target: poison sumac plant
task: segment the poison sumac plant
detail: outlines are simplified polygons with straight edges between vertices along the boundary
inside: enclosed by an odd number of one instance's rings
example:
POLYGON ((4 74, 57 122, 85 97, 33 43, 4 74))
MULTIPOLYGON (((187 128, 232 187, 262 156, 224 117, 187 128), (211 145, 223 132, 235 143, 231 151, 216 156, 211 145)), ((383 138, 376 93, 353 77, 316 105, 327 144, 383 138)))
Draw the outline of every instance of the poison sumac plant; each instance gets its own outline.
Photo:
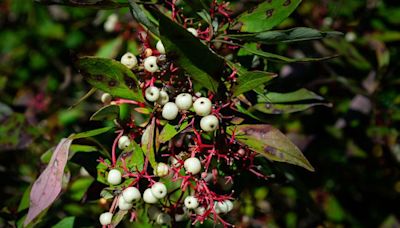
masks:
MULTIPOLYGON (((235 202, 232 185, 240 173, 248 172, 265 179, 270 178, 255 163, 255 158, 261 155, 270 160, 291 163, 311 171, 315 170, 296 146, 281 132, 258 117, 257 112, 276 114, 300 111, 315 105, 326 104, 321 97, 305 89, 285 94, 266 91, 265 84, 276 77, 275 73, 266 72, 266 65, 259 61, 252 61, 253 72, 239 61, 238 55, 257 56, 268 61, 282 61, 287 62, 320 60, 321 58, 292 59, 264 51, 258 45, 318 39, 337 34, 333 32, 322 32, 309 28, 297 28, 281 31, 268 31, 290 15, 299 4, 300 0, 285 1, 281 0, 266 1, 249 9, 237 9, 222 1, 161 1, 156 4, 146 2, 142 5, 132 0, 124 3, 109 0, 99 2, 94 5, 83 2, 78 5, 101 7, 129 7, 133 16, 140 24, 135 28, 136 33, 127 33, 125 39, 136 39, 142 44, 138 56, 128 51, 118 60, 95 57, 81 57, 75 66, 92 86, 104 92, 101 100, 105 105, 90 118, 99 121, 110 119, 114 121, 114 127, 108 127, 77 134, 65 139, 55 152, 45 176, 38 179, 32 189, 30 210, 25 224, 30 223, 38 214, 52 203, 60 191, 60 187, 49 193, 51 197, 42 197, 53 185, 53 181, 61 182, 59 173, 65 168, 57 163, 67 156, 65 152, 74 139, 92 137, 113 129, 115 133, 110 156, 106 154, 98 159, 97 180, 106 185, 100 196, 110 202, 109 211, 100 215, 100 223, 104 226, 115 227, 127 214, 131 222, 143 216, 158 224, 172 225, 183 220, 189 220, 194 224, 210 219, 225 226, 231 226, 223 217, 232 210, 235 202)), ((105 25, 105 31, 123 30, 115 15, 111 15, 105 25)), ((74 5, 74 1, 63 1, 63 4, 74 5)))

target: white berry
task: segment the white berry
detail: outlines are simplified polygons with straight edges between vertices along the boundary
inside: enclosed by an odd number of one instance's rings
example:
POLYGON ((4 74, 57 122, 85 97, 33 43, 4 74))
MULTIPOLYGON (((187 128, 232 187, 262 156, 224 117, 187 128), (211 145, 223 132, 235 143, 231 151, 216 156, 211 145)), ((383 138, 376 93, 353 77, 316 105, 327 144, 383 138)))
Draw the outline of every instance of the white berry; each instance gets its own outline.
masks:
POLYGON ((157 101, 160 95, 160 91, 157 87, 153 86, 148 86, 150 87, 146 88, 145 93, 145 97, 148 101, 152 102, 157 101))
POLYGON ((202 117, 201 122, 200 120, 200 125, 201 129, 207 132, 211 132, 217 129, 219 125, 219 122, 217 117, 213 115, 207 115, 209 116, 202 117))
POLYGON ((141 194, 139 190, 135 187, 128 187, 122 192, 122 196, 126 202, 131 203, 131 202, 139 200, 141 198, 141 194))
POLYGON ((105 226, 111 224, 112 219, 113 215, 111 212, 104 212, 106 213, 102 213, 99 218, 99 220, 101 224, 101 225, 105 226))
POLYGON ((159 40, 156 45, 156 49, 158 50, 160 54, 165 54, 165 49, 163 44, 161 40, 159 40))
POLYGON ((196 209, 199 205, 198 199, 196 197, 192 196, 187 196, 184 201, 184 203, 186 207, 186 208, 191 209, 196 209))
POLYGON ((224 200, 226 201, 216 202, 214 204, 214 208, 216 212, 216 213, 220 214, 218 213, 227 213, 232 210, 233 206, 232 202, 229 200, 224 200))
POLYGON ((167 194, 167 189, 165 185, 166 184, 164 184, 160 182, 156 182, 151 188, 151 191, 154 196, 158 199, 160 199, 164 198, 167 194))
POLYGON ((124 135, 125 136, 121 136, 118 141, 118 148, 122 150, 123 150, 129 147, 131 143, 129 137, 124 135))
POLYGON ((203 215, 205 213, 206 209, 203 207, 198 207, 195 209, 195 213, 198 215, 203 215))
POLYGON ((191 95, 188 93, 181 93, 175 98, 175 102, 177 106, 180 110, 187 110, 191 108, 193 100, 192 99, 192 95, 191 95))
POLYGON ((168 103, 169 99, 169 96, 167 92, 163 90, 161 90, 159 96, 158 100, 156 102, 161 105, 166 105, 164 104, 168 103))
POLYGON ((128 68, 131 69, 137 65, 138 61, 135 55, 129 52, 126 53, 121 57, 120 62, 128 68))
POLYGON ((132 208, 133 204, 126 201, 123 196, 120 196, 118 200, 118 206, 120 210, 128 210, 132 208))
POLYGON ((144 67, 146 71, 153 73, 157 71, 158 69, 157 61, 157 57, 153 56, 150 56, 144 59, 144 67))
POLYGON ((122 175, 120 171, 116 169, 113 169, 109 171, 107 178, 107 182, 113 185, 117 185, 121 183, 122 179, 122 175))
POLYGON ((159 162, 154 170, 154 173, 156 176, 163 177, 168 175, 169 171, 169 166, 167 164, 160 162, 160 164, 159 162))
POLYGON ((198 35, 198 33, 196 29, 191 27, 186 29, 188 30, 186 31, 188 31, 194 35, 196 38, 198 35))
POLYGON ((165 213, 159 213, 157 217, 155 222, 160 225, 170 224, 171 223, 171 219, 170 215, 169 215, 165 213))
POLYGON ((178 114, 178 109, 177 105, 173 102, 167 102, 164 106, 162 112, 162 117, 167 120, 172 120, 176 118, 178 114))
POLYGON ((186 159, 184 163, 184 166, 187 173, 192 173, 190 174, 195 175, 199 173, 200 173, 201 169, 201 163, 199 159, 195 157, 191 157, 191 158, 186 159))
POLYGON ((117 23, 118 23, 118 16, 115 14, 110 14, 107 18, 106 22, 104 24, 104 30, 107 32, 113 32, 115 28, 117 23))
POLYGON ((108 93, 103 93, 101 97, 101 102, 105 104, 109 104, 111 102, 112 98, 112 96, 108 93))
POLYGON ((211 103, 210 99, 209 99, 205 97, 201 97, 197 99, 196 99, 194 103, 193 102, 193 107, 197 115, 201 116, 205 116, 210 114, 211 112, 212 103, 211 103))
POLYGON ((143 194, 143 198, 144 202, 151 204, 154 204, 158 202, 158 200, 153 194, 151 188, 147 188, 144 192, 143 194))

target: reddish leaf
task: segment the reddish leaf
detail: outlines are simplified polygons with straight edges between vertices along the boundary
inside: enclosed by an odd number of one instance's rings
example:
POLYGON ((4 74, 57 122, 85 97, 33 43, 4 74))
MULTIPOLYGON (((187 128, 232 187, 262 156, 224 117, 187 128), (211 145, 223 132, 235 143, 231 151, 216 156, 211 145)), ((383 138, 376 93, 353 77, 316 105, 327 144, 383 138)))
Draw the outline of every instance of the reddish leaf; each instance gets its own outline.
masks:
POLYGON ((61 191, 62 187, 62 180, 64 172, 64 169, 68 159, 68 153, 73 139, 69 139, 63 138, 56 148, 48 165, 38 178, 33 185, 30 195, 30 206, 27 217, 24 223, 25 226, 32 222, 39 214, 50 206, 54 202, 61 191))

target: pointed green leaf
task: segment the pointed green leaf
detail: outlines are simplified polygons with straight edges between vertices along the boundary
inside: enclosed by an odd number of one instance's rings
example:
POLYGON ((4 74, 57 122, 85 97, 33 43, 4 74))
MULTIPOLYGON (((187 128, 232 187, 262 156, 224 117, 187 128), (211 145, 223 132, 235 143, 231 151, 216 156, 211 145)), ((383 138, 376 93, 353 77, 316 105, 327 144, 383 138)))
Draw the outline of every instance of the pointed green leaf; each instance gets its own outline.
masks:
POLYGON ((74 135, 70 136, 70 139, 76 139, 92 137, 98 135, 102 134, 111 130, 112 128, 113 130, 113 126, 108 126, 110 127, 106 127, 93 130, 79 133, 74 135))
POLYGON ((129 7, 132 15, 137 21, 145 26, 151 32, 157 36, 159 36, 159 32, 156 24, 152 21, 149 18, 145 13, 145 9, 141 7, 133 0, 128 0, 129 4, 129 7))
POLYGON ((331 56, 318 58, 303 58, 295 59, 287 57, 272 53, 262 51, 257 49, 251 48, 250 47, 246 45, 247 46, 242 46, 242 49, 253 54, 264 58, 273 61, 281 61, 290 63, 297 62, 304 62, 321 61, 331 59, 337 57, 335 54, 335 56, 331 56))
POLYGON ((94 121, 113 120, 118 118, 119 117, 120 107, 117 105, 109 105, 101 108, 90 117, 90 121, 94 121))
POLYGON ((221 77, 221 72, 224 66, 224 60, 217 55, 197 38, 180 25, 172 21, 168 17, 158 12, 160 23, 160 31, 161 39, 165 47, 168 56, 173 59, 176 58, 180 67, 181 67, 195 80, 206 88, 216 93, 221 77))
POLYGON ((295 144, 294 144, 282 133, 277 129, 269 125, 238 125, 236 126, 231 126, 227 128, 227 133, 231 135, 235 132, 235 139, 239 142, 248 146, 252 150, 264 156, 270 160, 275 161, 284 162, 300 166, 310 171, 314 171, 314 169, 295 144))
POLYGON ((249 41, 259 42, 267 44, 284 43, 296 42, 303 41, 321 39, 329 37, 333 37, 342 35, 342 33, 334 31, 322 32, 318 30, 312 28, 304 27, 299 27, 286 30, 278 30, 262 32, 258 33, 240 34, 236 34, 228 35, 231 39, 235 39, 249 41))
POLYGON ((236 83, 231 90, 233 91, 233 96, 235 97, 239 95, 252 90, 268 82, 278 75, 277 74, 268 72, 260 71, 247 71, 245 68, 231 62, 227 62, 228 64, 232 69, 232 70, 236 70, 239 76, 236 83))
POLYGON ((134 141, 132 141, 131 143, 131 147, 133 148, 129 148, 128 151, 131 151, 131 155, 126 160, 128 169, 129 168, 136 168, 141 171, 143 169, 144 161, 144 153, 141 147, 134 141))
POLYGON ((160 143, 165 143, 170 140, 175 136, 185 129, 188 125, 188 122, 184 122, 179 126, 178 130, 176 127, 178 127, 167 123, 164 127, 160 134, 158 139, 160 143))
POLYGON ((106 58, 90 57, 81 57, 77 63, 77 67, 86 80, 94 87, 99 89, 112 95, 118 97, 135 100, 140 102, 144 102, 144 100, 142 92, 139 88, 138 82, 136 76, 125 66, 118 61, 106 58))
POLYGON ((287 93, 267 92, 268 93, 259 96, 257 100, 259 104, 260 103, 266 102, 271 103, 279 103, 296 102, 310 100, 323 100, 324 98, 318 95, 313 92, 303 88, 301 89, 287 93))
POLYGON ((298 104, 281 104, 261 103, 257 104, 251 107, 249 110, 251 112, 255 110, 268 114, 278 114, 291 113, 305 110, 310 108, 314 106, 321 105, 329 106, 329 104, 325 103, 318 102, 318 103, 298 104))
POLYGON ((73 228, 74 226, 75 218, 74 216, 70 216, 70 217, 63 218, 62 220, 53 226, 51 227, 54 228, 73 228))
POLYGON ((285 19, 297 8, 301 1, 302 0, 269 0, 263 2, 254 8, 247 11, 238 16, 238 22, 242 24, 241 29, 242 32, 260 32, 272 29, 274 27, 279 24, 285 19))

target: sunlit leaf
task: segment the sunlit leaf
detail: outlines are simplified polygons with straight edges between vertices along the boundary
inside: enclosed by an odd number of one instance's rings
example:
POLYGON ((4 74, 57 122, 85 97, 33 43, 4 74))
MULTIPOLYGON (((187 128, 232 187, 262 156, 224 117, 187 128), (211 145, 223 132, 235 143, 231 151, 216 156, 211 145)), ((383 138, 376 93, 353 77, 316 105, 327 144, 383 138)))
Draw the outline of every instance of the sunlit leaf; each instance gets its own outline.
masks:
POLYGON ((46 168, 34 183, 30 195, 30 206, 26 220, 24 222, 25 226, 32 222, 42 211, 46 209, 54 202, 61 191, 64 172, 64 169, 68 159, 68 155, 70 146, 72 142, 72 139, 64 138, 58 145, 54 152, 50 162, 46 168))
POLYGON ((108 126, 110 127, 105 127, 93 130, 88 131, 75 134, 69 137, 72 139, 76 139, 92 137, 98 135, 102 134, 109 131, 115 127, 112 126, 108 126))
POLYGON ((51 227, 54 228, 73 228, 74 226, 75 221, 75 217, 73 216, 69 216, 71 217, 66 217, 64 218, 59 222, 53 226, 51 227))
POLYGON ((167 123, 164 127, 160 134, 158 139, 160 143, 165 143, 170 140, 175 136, 185 129, 188 125, 188 122, 183 122, 179 127, 167 123))
POLYGON ((270 160, 275 161, 284 162, 300 166, 310 171, 314 171, 314 169, 298 148, 298 147, 291 142, 286 136, 277 129, 269 125, 239 125, 235 126, 231 126, 227 128, 227 133, 231 135, 234 133, 237 141, 247 146, 254 151, 259 153, 264 156, 270 160))
POLYGON ((301 0, 274 0, 270 1, 264 1, 255 7, 245 12, 238 16, 238 22, 242 25, 240 30, 243 32, 259 32, 269 30, 279 24, 291 14, 297 7, 300 4, 301 0))
POLYGON ((142 92, 139 88, 138 82, 136 76, 125 66, 118 61, 106 58, 90 57, 81 57, 77 63, 77 67, 86 80, 94 87, 99 89, 112 95, 118 97, 130 99, 142 102, 144 102, 144 100, 142 92))

